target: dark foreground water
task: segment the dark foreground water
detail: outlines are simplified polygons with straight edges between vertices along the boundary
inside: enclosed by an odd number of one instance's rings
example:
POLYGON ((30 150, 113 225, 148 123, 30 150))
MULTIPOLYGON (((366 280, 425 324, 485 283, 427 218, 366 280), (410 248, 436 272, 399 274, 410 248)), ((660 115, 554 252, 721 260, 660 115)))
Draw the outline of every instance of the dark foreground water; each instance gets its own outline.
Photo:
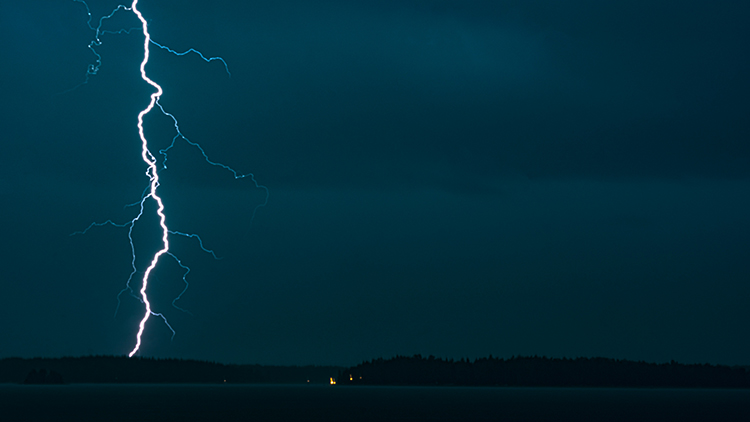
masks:
POLYGON ((0 384, 0 421, 221 421, 549 421, 750 421, 750 390, 530 388, 412 387, 362 387, 274 385, 95 385, 33 386, 0 384))

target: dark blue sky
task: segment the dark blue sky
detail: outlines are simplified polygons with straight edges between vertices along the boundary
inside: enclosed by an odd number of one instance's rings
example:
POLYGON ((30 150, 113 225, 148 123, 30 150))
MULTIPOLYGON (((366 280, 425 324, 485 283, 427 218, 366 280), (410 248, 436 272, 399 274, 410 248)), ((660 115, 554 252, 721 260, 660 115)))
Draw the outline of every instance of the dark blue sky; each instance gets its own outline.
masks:
MULTIPOLYGON (((182 52, 192 47, 227 60, 231 78, 219 62, 205 63, 196 56, 176 57, 154 49, 146 72, 166 90, 160 103, 178 118, 184 135, 202 145, 212 159, 253 174, 270 189, 269 201, 250 225, 250 216, 265 194, 246 179, 235 181, 229 173, 204 163, 196 150, 178 143, 161 175, 168 222, 172 229, 198 233, 223 259, 215 261, 188 239, 175 238, 173 249, 190 268, 190 288, 179 303, 193 314, 183 314, 169 304, 182 288, 179 267, 166 259, 153 276, 150 293, 177 331, 175 338, 154 318, 147 327, 142 355, 270 364, 353 364, 365 359, 417 353, 456 358, 495 355, 601 356, 644 360, 748 364, 750 216, 750 28, 750 7, 735 1, 502 1, 228 1, 195 2, 140 0, 154 40, 182 52)), ((6 223, 0 254, 0 357, 128 353, 143 306, 126 296, 115 319, 116 295, 124 286, 131 266, 126 230, 99 228, 84 236, 67 236, 95 221, 127 221, 147 181, 135 123, 152 90, 139 77, 143 35, 103 35, 101 72, 75 91, 59 94, 83 81, 92 56, 84 6, 72 1, 37 1, 0 4, 3 166, 0 170, 1 217, 6 223)), ((170 120, 155 114, 146 121, 146 134, 157 149, 168 145, 173 135, 170 120)), ((145 218, 135 232, 141 270, 155 246, 154 221, 145 218)), ((111 30, 138 26, 131 14, 123 13, 104 27, 111 30)), ((89 1, 95 19, 110 12, 118 2, 89 1)))

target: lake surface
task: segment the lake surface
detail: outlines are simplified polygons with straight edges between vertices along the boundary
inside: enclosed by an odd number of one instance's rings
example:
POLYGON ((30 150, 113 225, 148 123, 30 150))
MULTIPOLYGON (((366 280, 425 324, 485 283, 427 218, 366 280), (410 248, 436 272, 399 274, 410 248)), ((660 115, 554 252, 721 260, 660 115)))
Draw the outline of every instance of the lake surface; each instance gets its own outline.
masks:
POLYGON ((308 385, 101 385, 88 384, 55 386, 36 386, 0 384, 0 422, 29 421, 181 421, 501 421, 750 421, 750 390, 538 388, 486 387, 355 387, 308 385))

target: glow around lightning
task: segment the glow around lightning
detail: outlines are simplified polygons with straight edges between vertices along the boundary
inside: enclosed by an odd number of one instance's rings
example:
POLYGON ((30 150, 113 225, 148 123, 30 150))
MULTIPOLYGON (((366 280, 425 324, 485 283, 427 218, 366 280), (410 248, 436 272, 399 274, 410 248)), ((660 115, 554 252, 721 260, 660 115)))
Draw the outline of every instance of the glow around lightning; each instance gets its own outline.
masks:
POLYGON ((152 40, 148 28, 147 21, 137 8, 138 0, 133 0, 130 7, 119 5, 110 14, 100 18, 96 27, 92 25, 92 16, 88 5, 82 0, 72 0, 84 4, 88 17, 88 25, 95 33, 94 40, 88 45, 96 58, 96 63, 88 66, 85 81, 65 92, 70 92, 88 83, 91 76, 97 75, 102 62, 102 56, 97 53, 96 49, 102 42, 100 38, 101 34, 129 34, 136 29, 141 29, 144 36, 143 50, 144 54, 140 66, 140 73, 143 80, 154 88, 155 92, 151 94, 149 105, 138 114, 137 127, 142 146, 141 157, 147 166, 146 174, 149 180, 148 186, 144 191, 139 201, 130 205, 139 207, 138 215, 127 223, 119 224, 109 220, 102 223, 93 223, 84 230, 72 234, 84 234, 93 228, 109 225, 120 228, 127 228, 132 255, 132 270, 125 286, 117 296, 118 304, 115 311, 116 315, 120 305, 120 296, 127 291, 145 306, 145 312, 138 326, 135 345, 129 354, 130 358, 139 351, 146 323, 151 315, 160 317, 171 331, 174 338, 175 331, 162 313, 154 312, 148 299, 147 291, 149 278, 163 255, 170 255, 184 271, 182 278, 185 286, 179 295, 172 302, 173 307, 183 312, 190 313, 176 304, 187 290, 188 286, 187 278, 190 268, 183 264, 181 260, 169 250, 169 235, 177 235, 197 240, 200 248, 219 260, 214 251, 206 248, 199 235, 182 232, 168 228, 164 204, 157 191, 160 183, 159 170, 166 170, 167 153, 179 139, 198 149, 208 164, 220 167, 231 172, 235 179, 250 178, 256 188, 265 190, 265 200, 254 208, 250 221, 254 219, 257 209, 267 205, 269 190, 256 181, 253 174, 242 174, 223 164, 210 160, 204 149, 197 143, 191 141, 181 132, 176 118, 159 103, 159 99, 163 93, 162 87, 147 76, 145 68, 149 61, 150 52, 149 48, 151 44, 178 56, 195 53, 207 62, 218 60, 222 62, 227 73, 231 76, 226 62, 220 57, 207 57, 192 48, 182 53, 177 52, 152 40), (151 258, 149 266, 145 270, 139 295, 135 295, 130 285, 133 278, 138 272, 136 265, 136 251, 133 239, 133 228, 144 212, 144 204, 150 198, 156 202, 161 236, 162 246, 151 258), (151 152, 144 131, 144 117, 156 107, 173 121, 176 134, 168 147, 159 151, 163 158, 161 169, 157 167, 157 159, 151 152), (112 17, 120 10, 132 11, 142 25, 138 28, 131 28, 126 30, 110 31, 101 29, 104 21, 112 17))

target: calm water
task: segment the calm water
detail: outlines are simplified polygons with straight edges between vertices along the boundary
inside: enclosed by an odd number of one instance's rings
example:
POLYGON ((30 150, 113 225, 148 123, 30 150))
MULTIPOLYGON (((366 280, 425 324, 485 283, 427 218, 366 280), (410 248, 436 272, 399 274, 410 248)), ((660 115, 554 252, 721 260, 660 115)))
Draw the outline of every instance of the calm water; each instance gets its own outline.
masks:
POLYGON ((0 384, 0 421, 221 421, 484 421, 750 421, 750 390, 609 389, 420 387, 366 387, 243 385, 92 385, 32 386, 0 384))

